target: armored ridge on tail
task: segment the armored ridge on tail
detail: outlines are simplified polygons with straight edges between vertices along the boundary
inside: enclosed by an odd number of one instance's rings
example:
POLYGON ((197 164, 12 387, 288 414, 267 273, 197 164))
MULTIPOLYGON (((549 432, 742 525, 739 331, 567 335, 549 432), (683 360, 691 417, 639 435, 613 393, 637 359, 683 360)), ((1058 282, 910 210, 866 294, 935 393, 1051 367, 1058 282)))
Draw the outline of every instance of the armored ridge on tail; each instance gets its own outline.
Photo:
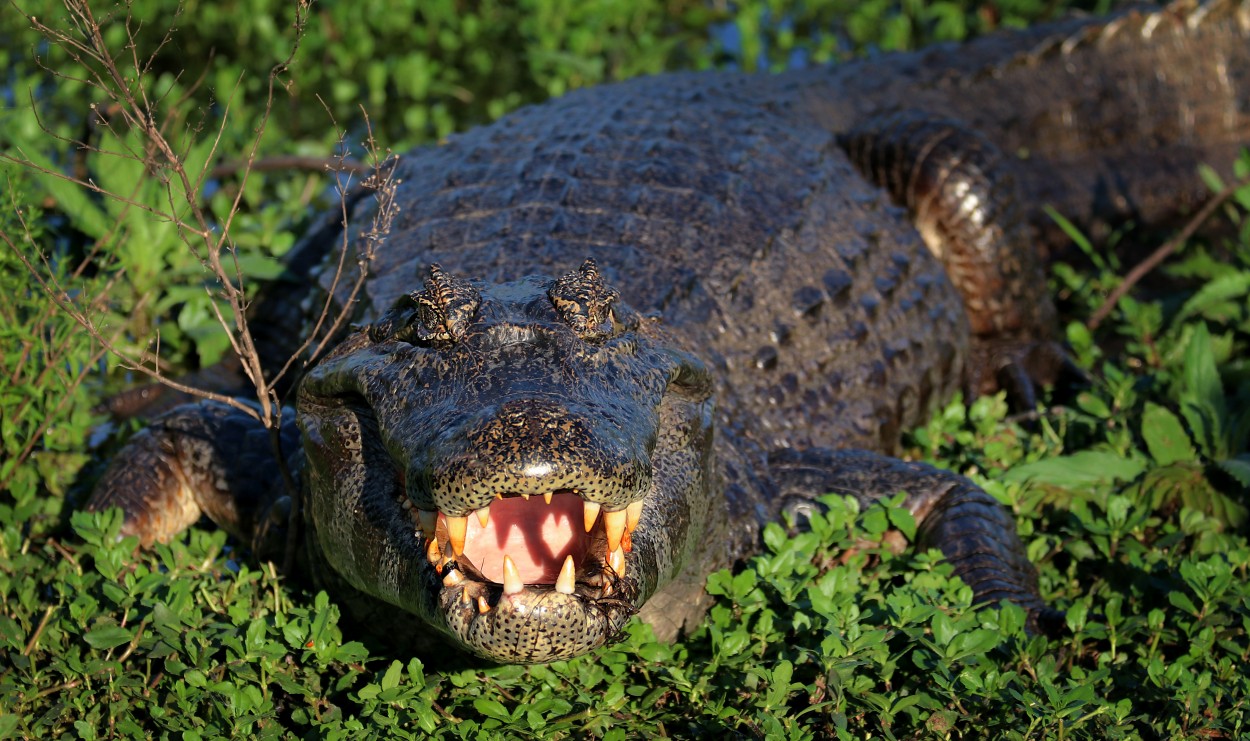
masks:
MULTIPOLYGON (((775 77, 720 73, 660 76, 574 93, 405 156, 398 167, 400 215, 374 263, 359 317, 373 326, 350 333, 300 384, 301 448, 292 457, 304 487, 304 569, 335 593, 362 624, 421 649, 454 646, 499 662, 540 662, 582 654, 610 640, 634 612, 671 637, 705 611, 704 578, 756 548, 760 523, 832 490, 869 502, 905 490, 921 546, 939 546, 982 603, 1010 598, 1028 609, 1034 630, 1053 624, 1008 514, 970 481, 951 473, 890 458, 901 435, 961 386, 1012 382, 1027 389, 1054 358, 1053 325, 1032 243, 1040 197, 1055 190, 1083 224, 1185 208, 1193 176, 1139 165, 1156 154, 1170 169, 1247 142, 1247 4, 1242 1, 1077 22, 952 47, 775 77), (1174 78, 1149 67, 1199 45, 1217 58, 1174 78), (1145 172, 1150 183, 1179 183, 1175 198, 1135 201, 1140 189, 1118 186, 1145 172), (1081 123, 1138 122, 1103 141, 1081 123), (1158 116, 1137 110, 1151 99, 1165 109, 1158 116)), ((246 477, 236 470, 246 444, 239 415, 207 403, 175 410, 136 438, 101 481, 90 506, 122 505, 128 530, 148 541, 170 536, 203 511, 264 553, 287 501, 263 462, 250 458, 246 477)), ((337 226, 327 220, 300 252, 333 251, 337 226)), ((350 210, 352 228, 369 222, 368 205, 357 199, 350 210)))

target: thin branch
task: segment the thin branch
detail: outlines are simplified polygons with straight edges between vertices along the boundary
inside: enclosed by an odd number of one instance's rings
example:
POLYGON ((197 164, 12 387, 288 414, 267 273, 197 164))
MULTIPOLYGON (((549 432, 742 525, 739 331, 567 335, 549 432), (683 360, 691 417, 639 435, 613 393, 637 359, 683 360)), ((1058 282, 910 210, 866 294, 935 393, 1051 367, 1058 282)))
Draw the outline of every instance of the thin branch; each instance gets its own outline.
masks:
MULTIPOLYGON (((260 421, 268 429, 281 474, 293 501, 292 522, 299 511, 298 491, 281 450, 282 409, 274 385, 318 336, 323 336, 313 355, 319 354, 350 317, 351 309, 363 289, 374 250, 385 240, 397 211, 390 156, 382 157, 370 129, 368 145, 376 167, 363 186, 375 191, 379 203, 372 222, 360 236, 354 256, 359 270, 346 302, 333 313, 333 290, 316 321, 316 329, 273 379, 267 379, 248 321, 249 302, 243 274, 231 233, 235 217, 241 212, 249 176, 255 170, 310 168, 345 173, 365 172, 366 165, 341 157, 332 162, 307 158, 261 158, 261 146, 283 78, 299 50, 310 8, 310 0, 296 0, 293 43, 289 55, 271 69, 262 111, 244 160, 188 172, 187 163, 204 123, 186 124, 178 142, 166 136, 183 119, 163 113, 178 87, 178 78, 166 87, 150 79, 160 51, 172 43, 173 31, 169 28, 150 54, 142 54, 137 38, 139 26, 127 2, 117 15, 127 35, 122 50, 109 49, 98 17, 86 0, 64 0, 70 20, 65 30, 52 29, 27 15, 31 25, 82 67, 85 84, 103 93, 108 114, 92 120, 120 144, 109 148, 67 139, 46 128, 48 136, 102 157, 115 156, 142 162, 152 177, 165 186, 160 207, 141 202, 137 191, 128 198, 106 191, 87 177, 74 177, 42 167, 20 151, 0 157, 123 203, 122 215, 133 206, 173 224, 182 243, 213 277, 214 285, 207 288, 214 317, 225 332, 243 373, 252 382, 260 409, 223 394, 213 393, 171 380, 160 372, 160 333, 155 335, 155 353, 147 357, 117 347, 120 331, 106 337, 94 314, 110 293, 107 289, 85 307, 70 297, 49 263, 22 253, 7 235, 3 236, 56 308, 77 322, 101 348, 117 357, 121 365, 150 376, 154 381, 181 392, 226 404, 260 421), (206 179, 238 175, 239 185, 225 214, 215 221, 200 201, 206 179)), ((240 77, 226 102, 205 161, 216 160, 234 101, 243 83, 240 77)), ((108 238, 98 239, 75 276, 100 254, 125 217, 119 216, 108 238)), ((344 270, 347 235, 334 286, 344 270)), ((114 275, 122 274, 115 264, 109 266, 114 275)), ((192 83, 199 88, 205 76, 192 83)))
POLYGON ((227 404, 259 420, 258 414, 255 409, 232 397, 181 384, 161 374, 159 369, 145 367, 114 344, 113 337, 106 337, 88 314, 78 309, 66 291, 52 278, 45 278, 43 274, 13 242, 7 233, 0 232, 0 238, 12 249, 42 290, 57 307, 86 330, 92 338, 108 352, 118 357, 124 367, 143 373, 177 391, 227 404))
POLYGON ((1186 223, 1181 230, 1130 271, 1120 284, 1112 291, 1087 322, 1087 326, 1090 330, 1097 329, 1128 291, 1194 235, 1199 228, 1227 201, 1241 188, 1250 185, 1250 178, 1243 178, 1226 186, 1212 197, 1186 223))
POLYGON ((368 172, 371 166, 353 159, 344 157, 325 157, 288 155, 259 158, 252 163, 245 160, 227 161, 212 168, 208 176, 216 180, 229 177, 244 169, 254 172, 280 171, 291 170, 361 174, 368 172))

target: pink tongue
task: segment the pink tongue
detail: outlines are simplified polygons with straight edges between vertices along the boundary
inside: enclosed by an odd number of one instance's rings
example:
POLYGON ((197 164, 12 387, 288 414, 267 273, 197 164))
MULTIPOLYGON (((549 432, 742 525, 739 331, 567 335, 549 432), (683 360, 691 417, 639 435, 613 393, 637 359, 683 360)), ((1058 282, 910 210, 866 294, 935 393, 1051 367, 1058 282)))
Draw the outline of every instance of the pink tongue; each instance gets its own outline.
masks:
POLYGON ((484 529, 475 515, 469 515, 463 556, 474 564, 487 580, 503 583, 503 557, 506 553, 516 565, 523 582, 527 584, 551 584, 555 582, 566 555, 572 555, 575 563, 581 564, 590 540, 584 531, 582 500, 577 494, 554 494, 551 505, 546 504, 541 496, 533 496, 527 501, 521 497, 508 497, 491 503, 489 523, 484 529))

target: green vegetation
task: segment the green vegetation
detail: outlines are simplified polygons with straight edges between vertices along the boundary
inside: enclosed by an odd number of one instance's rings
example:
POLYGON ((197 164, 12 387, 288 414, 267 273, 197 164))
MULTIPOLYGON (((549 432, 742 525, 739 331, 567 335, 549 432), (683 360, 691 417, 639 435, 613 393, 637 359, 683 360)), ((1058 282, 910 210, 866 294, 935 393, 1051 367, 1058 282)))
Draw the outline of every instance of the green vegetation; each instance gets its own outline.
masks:
MULTIPOLYGON (((45 267, 123 352, 141 354, 159 329, 161 361, 176 372, 210 362, 229 349, 205 287, 215 284, 189 250, 188 192, 175 181, 172 197, 141 143, 109 119, 108 96, 81 83, 82 70, 12 10, 0 15, 0 51, 12 97, 0 118, 0 151, 92 181, 124 202, 1 161, 0 264, 0 737, 498 737, 767 736, 771 738, 1237 738, 1249 735, 1250 547, 1246 536, 1250 457, 1250 189, 1244 188, 1224 209, 1239 235, 1227 244, 1190 245, 1165 268, 1169 289, 1126 301, 1095 334, 1081 324, 1126 271, 1111 257, 1091 253, 1092 268, 1058 267, 1054 284, 1072 318, 1067 337, 1095 381, 1067 408, 1052 409, 1026 427, 1009 418, 1001 397, 951 406, 910 438, 915 455, 968 474, 1014 510, 1047 599, 1068 609, 1069 637, 1027 637, 1019 609, 972 612, 971 595, 934 553, 894 554, 881 542, 892 521, 881 507, 860 514, 840 499, 795 538, 776 525, 764 533, 767 550, 739 572, 712 576, 716 605, 696 634, 675 645, 657 644, 640 624, 611 650, 550 666, 447 671, 436 662, 375 652, 343 633, 335 604, 282 581, 209 527, 137 556, 132 541, 114 542, 118 521, 74 512, 129 426, 95 449, 88 446, 94 404, 134 376, 90 374, 107 358, 33 280, 17 254, 48 256, 45 267), (95 151, 81 152, 53 135, 82 138, 88 133, 95 151)), ((1043 18, 1051 4, 1022 1, 982 8, 958 3, 742 2, 732 16, 718 4, 690 0, 328 3, 312 7, 290 70, 280 74, 270 120, 261 127, 270 70, 294 49, 292 3, 162 2, 142 0, 130 8, 141 60, 177 27, 141 82, 188 172, 245 157, 262 129, 255 156, 324 156, 345 141, 349 155, 362 153, 364 105, 381 148, 404 149, 572 87, 677 67, 777 66, 801 49, 822 62, 868 48, 916 45, 1043 18), (733 26, 741 39, 737 53, 719 46, 711 24, 733 26)), ((244 184, 235 168, 189 194, 215 226, 235 210, 229 232, 250 292, 258 279, 281 277, 280 258, 317 209, 334 202, 324 171, 254 171, 244 184)), ((52 27, 66 28, 66 10, 22 0, 17 5, 52 27)), ((119 56, 126 44, 124 6, 100 27, 119 56)))

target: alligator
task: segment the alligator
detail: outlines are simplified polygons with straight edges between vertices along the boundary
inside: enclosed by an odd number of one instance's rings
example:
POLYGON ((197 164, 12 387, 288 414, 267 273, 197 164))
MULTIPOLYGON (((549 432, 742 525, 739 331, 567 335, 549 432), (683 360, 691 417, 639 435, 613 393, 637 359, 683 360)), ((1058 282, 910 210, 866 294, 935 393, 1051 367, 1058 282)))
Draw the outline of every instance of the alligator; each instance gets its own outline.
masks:
MULTIPOLYGON (((1204 198, 1198 163, 1226 166, 1250 139, 1250 4, 1218 0, 1086 18, 835 66, 761 76, 729 71, 661 75, 573 92, 403 156, 393 170, 397 216, 383 237, 369 231, 379 206, 357 191, 338 214, 324 217, 295 250, 308 290, 353 308, 358 321, 298 384, 296 420, 281 432, 300 495, 282 484, 266 431, 240 411, 213 401, 178 407, 135 436, 104 474, 87 506, 124 510, 123 532, 147 544, 172 537, 205 514, 267 558, 290 536, 300 544, 296 568, 332 593, 361 624, 416 651, 462 651, 500 663, 535 663, 575 657, 612 641, 635 613, 668 640, 695 624, 708 607, 705 576, 756 551, 762 524, 787 515, 797 522, 831 491, 868 505, 897 495, 917 522, 916 547, 938 547, 981 604, 1018 603, 1035 631, 1053 631, 1062 616, 1046 604, 1007 509, 964 476, 895 457, 905 432, 958 392, 1003 388, 1026 401, 1063 366, 1054 310, 1044 288, 1043 257, 1061 241, 1042 210, 1050 205, 1092 235, 1125 221, 1166 226, 1204 198), (366 286, 354 300, 329 269, 311 268, 344 244, 360 258, 365 242, 376 245, 366 286)), ((293 324, 271 320, 279 337, 293 324)))

